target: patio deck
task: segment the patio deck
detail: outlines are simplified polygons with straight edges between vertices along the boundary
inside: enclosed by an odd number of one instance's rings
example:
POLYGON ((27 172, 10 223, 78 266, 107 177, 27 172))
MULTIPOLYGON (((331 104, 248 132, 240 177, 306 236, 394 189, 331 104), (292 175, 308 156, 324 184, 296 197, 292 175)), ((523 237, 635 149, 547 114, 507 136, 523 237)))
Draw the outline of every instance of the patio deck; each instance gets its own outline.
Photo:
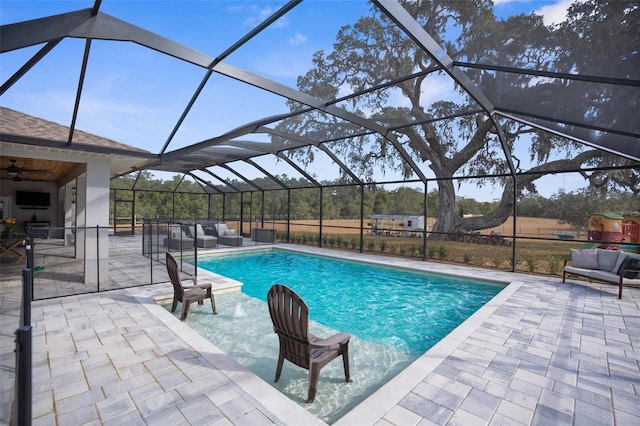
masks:
MULTIPOLYGON (((504 291, 423 356, 334 425, 508 424, 513 425, 583 424, 630 425, 640 424, 640 289, 625 287, 621 301, 616 296, 615 286, 572 280, 563 285, 558 277, 544 277, 345 252, 339 252, 342 258, 360 259, 439 272, 455 273, 512 282, 504 291)), ((216 424, 253 425, 268 424, 315 425, 324 423, 228 357, 157 304, 154 299, 171 294, 170 284, 166 283, 37 301, 32 304, 33 342, 33 424, 216 424)), ((8 423, 14 394, 14 333, 19 321, 20 268, 2 266, 0 280, 0 424, 8 423)), ((111 289, 149 282, 150 261, 141 255, 139 237, 110 237, 111 289)), ((78 262, 65 257, 51 258, 35 278, 40 298, 63 294, 73 283, 78 262)), ((156 267, 153 281, 168 280, 163 264, 156 267)), ((313 253, 331 253, 335 251, 301 247, 313 253)))

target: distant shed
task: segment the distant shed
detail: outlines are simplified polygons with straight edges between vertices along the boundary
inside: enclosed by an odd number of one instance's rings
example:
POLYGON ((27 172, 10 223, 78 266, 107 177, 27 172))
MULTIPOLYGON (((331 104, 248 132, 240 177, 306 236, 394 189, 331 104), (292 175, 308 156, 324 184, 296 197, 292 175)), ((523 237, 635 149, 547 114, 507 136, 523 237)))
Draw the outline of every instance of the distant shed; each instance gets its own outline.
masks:
POLYGON ((425 230, 425 223, 424 216, 420 215, 405 215, 383 214, 379 214, 371 216, 370 215, 371 235, 385 235, 409 237, 410 236, 417 236, 417 232, 425 230))

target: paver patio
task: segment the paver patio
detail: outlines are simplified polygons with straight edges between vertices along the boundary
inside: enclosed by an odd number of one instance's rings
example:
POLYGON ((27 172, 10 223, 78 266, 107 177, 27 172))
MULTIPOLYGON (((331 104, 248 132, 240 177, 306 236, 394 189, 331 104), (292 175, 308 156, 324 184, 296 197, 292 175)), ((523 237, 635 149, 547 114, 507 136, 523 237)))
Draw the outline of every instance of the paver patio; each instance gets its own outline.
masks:
MULTIPOLYGON (((615 286, 571 280, 564 285, 559 278, 468 268, 460 266, 340 252, 341 256, 447 273, 473 274, 475 278, 496 279, 513 283, 451 334, 334 425, 510 424, 537 425, 585 424, 640 425, 640 289, 624 288, 622 300, 618 300, 615 286)), ((34 342, 33 389, 33 424, 225 424, 248 425, 271 424, 311 425, 324 423, 238 364, 156 303, 155 298, 172 294, 169 283, 36 301, 31 305, 34 342)), ((14 333, 19 321, 20 281, 15 269, 3 267, 0 285, 0 422, 8 424, 14 393, 14 333)), ((112 268, 120 279, 143 280, 150 268, 148 260, 140 255, 134 238, 111 237, 112 268)), ((303 248, 314 253, 336 253, 328 250, 303 248)), ((53 274, 53 264, 43 270, 53 274)), ((59 294, 61 285, 50 288, 59 294)))

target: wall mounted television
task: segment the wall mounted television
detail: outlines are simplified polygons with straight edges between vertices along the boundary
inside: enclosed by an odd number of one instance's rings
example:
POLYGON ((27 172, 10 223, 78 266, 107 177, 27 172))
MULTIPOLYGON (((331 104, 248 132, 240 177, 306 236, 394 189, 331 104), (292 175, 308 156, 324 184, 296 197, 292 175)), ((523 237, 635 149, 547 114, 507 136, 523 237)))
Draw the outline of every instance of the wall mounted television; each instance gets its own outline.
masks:
POLYGON ((37 207, 50 207, 51 203, 50 197, 50 193, 46 192, 19 191, 16 191, 16 205, 20 206, 37 207))

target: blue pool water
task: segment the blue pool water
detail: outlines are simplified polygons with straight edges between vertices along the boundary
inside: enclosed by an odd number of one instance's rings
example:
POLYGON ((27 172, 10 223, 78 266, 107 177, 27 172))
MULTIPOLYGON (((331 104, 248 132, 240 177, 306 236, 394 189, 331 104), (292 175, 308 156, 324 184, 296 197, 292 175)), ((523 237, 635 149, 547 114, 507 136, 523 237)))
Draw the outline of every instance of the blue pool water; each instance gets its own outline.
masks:
POLYGON ((504 287, 480 282, 474 282, 445 276, 413 272, 279 250, 269 250, 230 256, 218 256, 200 261, 199 267, 237 280, 244 283, 242 290, 247 295, 266 301, 266 295, 273 283, 281 283, 287 285, 299 294, 309 306, 311 319, 333 329, 346 331, 362 339, 377 343, 391 343, 398 349, 412 353, 424 353, 499 292, 504 287))
MULTIPOLYGON (((244 282, 242 291, 216 295, 218 315, 212 315, 209 304, 191 306, 186 323, 232 358, 313 414, 330 424, 341 417, 404 369, 500 291, 504 286, 408 271, 303 254, 276 249, 200 257, 198 267, 244 282), (273 330, 266 303, 266 294, 273 283, 284 283, 303 296, 310 309, 310 332, 321 337, 327 337, 338 331, 346 331, 352 334, 349 346, 349 358, 352 383, 345 383, 341 362, 335 360, 322 369, 318 385, 318 393, 313 404, 305 404, 308 382, 308 371, 286 363, 279 383, 273 382, 278 351, 278 340, 273 330)), ((168 310, 171 302, 163 304, 168 310)), ((179 316, 180 308, 173 314, 179 316)))

